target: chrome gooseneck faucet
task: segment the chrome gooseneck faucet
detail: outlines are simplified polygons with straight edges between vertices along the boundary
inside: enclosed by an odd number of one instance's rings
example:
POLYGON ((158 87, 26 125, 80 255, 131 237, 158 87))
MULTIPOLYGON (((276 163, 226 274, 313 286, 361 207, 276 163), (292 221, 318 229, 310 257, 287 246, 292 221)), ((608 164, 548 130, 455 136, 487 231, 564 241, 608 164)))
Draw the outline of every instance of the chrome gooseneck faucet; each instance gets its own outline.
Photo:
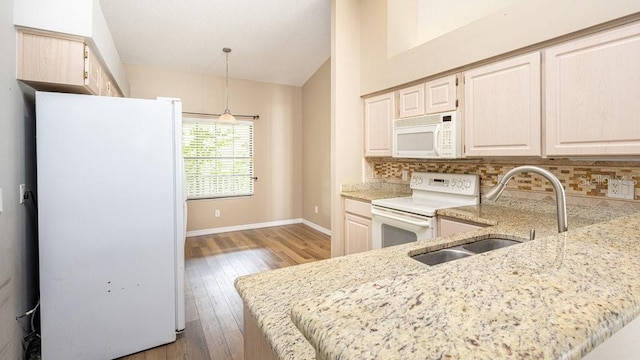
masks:
POLYGON ((501 195, 506 185, 510 179, 518 173, 527 172, 532 172, 541 175, 550 181, 555 191, 556 197, 557 216, 558 222, 558 232, 561 233, 567 231, 567 221, 566 198, 564 189, 558 178, 550 172, 544 169, 534 166, 520 166, 508 171, 498 184, 485 195, 485 198, 496 201, 501 195))

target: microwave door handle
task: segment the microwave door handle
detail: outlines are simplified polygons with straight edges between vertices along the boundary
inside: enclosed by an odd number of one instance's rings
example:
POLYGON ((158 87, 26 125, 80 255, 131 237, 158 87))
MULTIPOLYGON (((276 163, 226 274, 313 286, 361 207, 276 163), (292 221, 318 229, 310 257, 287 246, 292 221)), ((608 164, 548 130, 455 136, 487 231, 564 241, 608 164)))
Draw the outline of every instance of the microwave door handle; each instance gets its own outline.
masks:
POLYGON ((426 221, 413 221, 406 218, 398 217, 387 214, 389 213, 384 213, 374 209, 372 209, 371 212, 374 215, 387 218, 414 225, 424 227, 430 227, 430 222, 426 221))
POLYGON ((437 125, 435 130, 434 131, 434 140, 435 142, 433 150, 436 156, 439 156, 439 152, 438 150, 440 146, 440 140, 439 135, 440 129, 440 125, 437 125))

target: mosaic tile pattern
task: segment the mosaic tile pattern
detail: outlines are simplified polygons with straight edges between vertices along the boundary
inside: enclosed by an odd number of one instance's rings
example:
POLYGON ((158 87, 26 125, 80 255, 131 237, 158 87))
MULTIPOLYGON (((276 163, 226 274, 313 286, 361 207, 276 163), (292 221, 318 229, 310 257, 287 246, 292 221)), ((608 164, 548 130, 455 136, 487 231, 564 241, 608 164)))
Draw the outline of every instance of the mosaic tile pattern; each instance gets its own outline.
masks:
MULTIPOLYGON (((634 184, 635 200, 640 200, 640 163, 627 162, 620 164, 613 162, 574 163, 570 161, 544 160, 538 159, 534 161, 517 163, 513 162, 498 163, 490 162, 483 163, 458 161, 454 162, 432 162, 407 160, 401 161, 386 158, 382 159, 369 160, 371 180, 378 181, 401 182, 402 171, 406 169, 410 178, 412 172, 436 172, 466 174, 479 174, 482 187, 490 187, 495 185, 499 178, 512 168, 522 165, 535 165, 545 168, 557 176, 565 187, 566 195, 573 195, 597 197, 607 197, 607 187, 609 181, 626 181, 634 184)), ((525 191, 553 193, 552 185, 540 175, 524 173, 518 175, 508 183, 507 189, 525 191)))

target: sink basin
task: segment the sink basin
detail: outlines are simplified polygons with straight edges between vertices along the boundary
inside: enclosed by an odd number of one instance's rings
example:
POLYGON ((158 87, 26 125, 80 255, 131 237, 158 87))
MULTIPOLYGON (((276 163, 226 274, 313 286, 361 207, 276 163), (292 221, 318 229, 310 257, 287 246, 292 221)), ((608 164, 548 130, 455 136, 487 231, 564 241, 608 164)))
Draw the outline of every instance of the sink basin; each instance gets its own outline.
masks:
POLYGON ((474 253, 481 253, 513 245, 520 243, 520 242, 515 240, 502 238, 489 238, 481 240, 462 246, 466 250, 470 251, 474 253))
POLYGON ((414 256, 413 255, 413 259, 432 266, 473 255, 473 254, 461 250, 451 249, 443 249, 439 250, 414 256))
POLYGON ((413 259, 432 266, 481 253, 499 249, 520 243, 523 241, 506 238, 499 235, 495 235, 492 237, 478 240, 471 243, 465 244, 430 252, 412 256, 413 259))

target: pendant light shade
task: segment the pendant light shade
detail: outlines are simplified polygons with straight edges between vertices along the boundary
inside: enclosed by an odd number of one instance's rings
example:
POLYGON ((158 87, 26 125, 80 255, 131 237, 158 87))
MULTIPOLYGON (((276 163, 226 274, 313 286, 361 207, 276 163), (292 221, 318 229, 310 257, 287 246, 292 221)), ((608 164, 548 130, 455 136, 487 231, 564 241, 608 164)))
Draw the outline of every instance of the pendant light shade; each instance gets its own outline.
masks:
POLYGON ((226 67, 225 88, 226 106, 223 114, 219 116, 219 121, 232 122, 236 120, 234 116, 231 113, 229 109, 229 99, 228 88, 229 78, 228 74, 229 64, 229 54, 231 51, 231 49, 226 47, 222 49, 226 56, 226 67))

